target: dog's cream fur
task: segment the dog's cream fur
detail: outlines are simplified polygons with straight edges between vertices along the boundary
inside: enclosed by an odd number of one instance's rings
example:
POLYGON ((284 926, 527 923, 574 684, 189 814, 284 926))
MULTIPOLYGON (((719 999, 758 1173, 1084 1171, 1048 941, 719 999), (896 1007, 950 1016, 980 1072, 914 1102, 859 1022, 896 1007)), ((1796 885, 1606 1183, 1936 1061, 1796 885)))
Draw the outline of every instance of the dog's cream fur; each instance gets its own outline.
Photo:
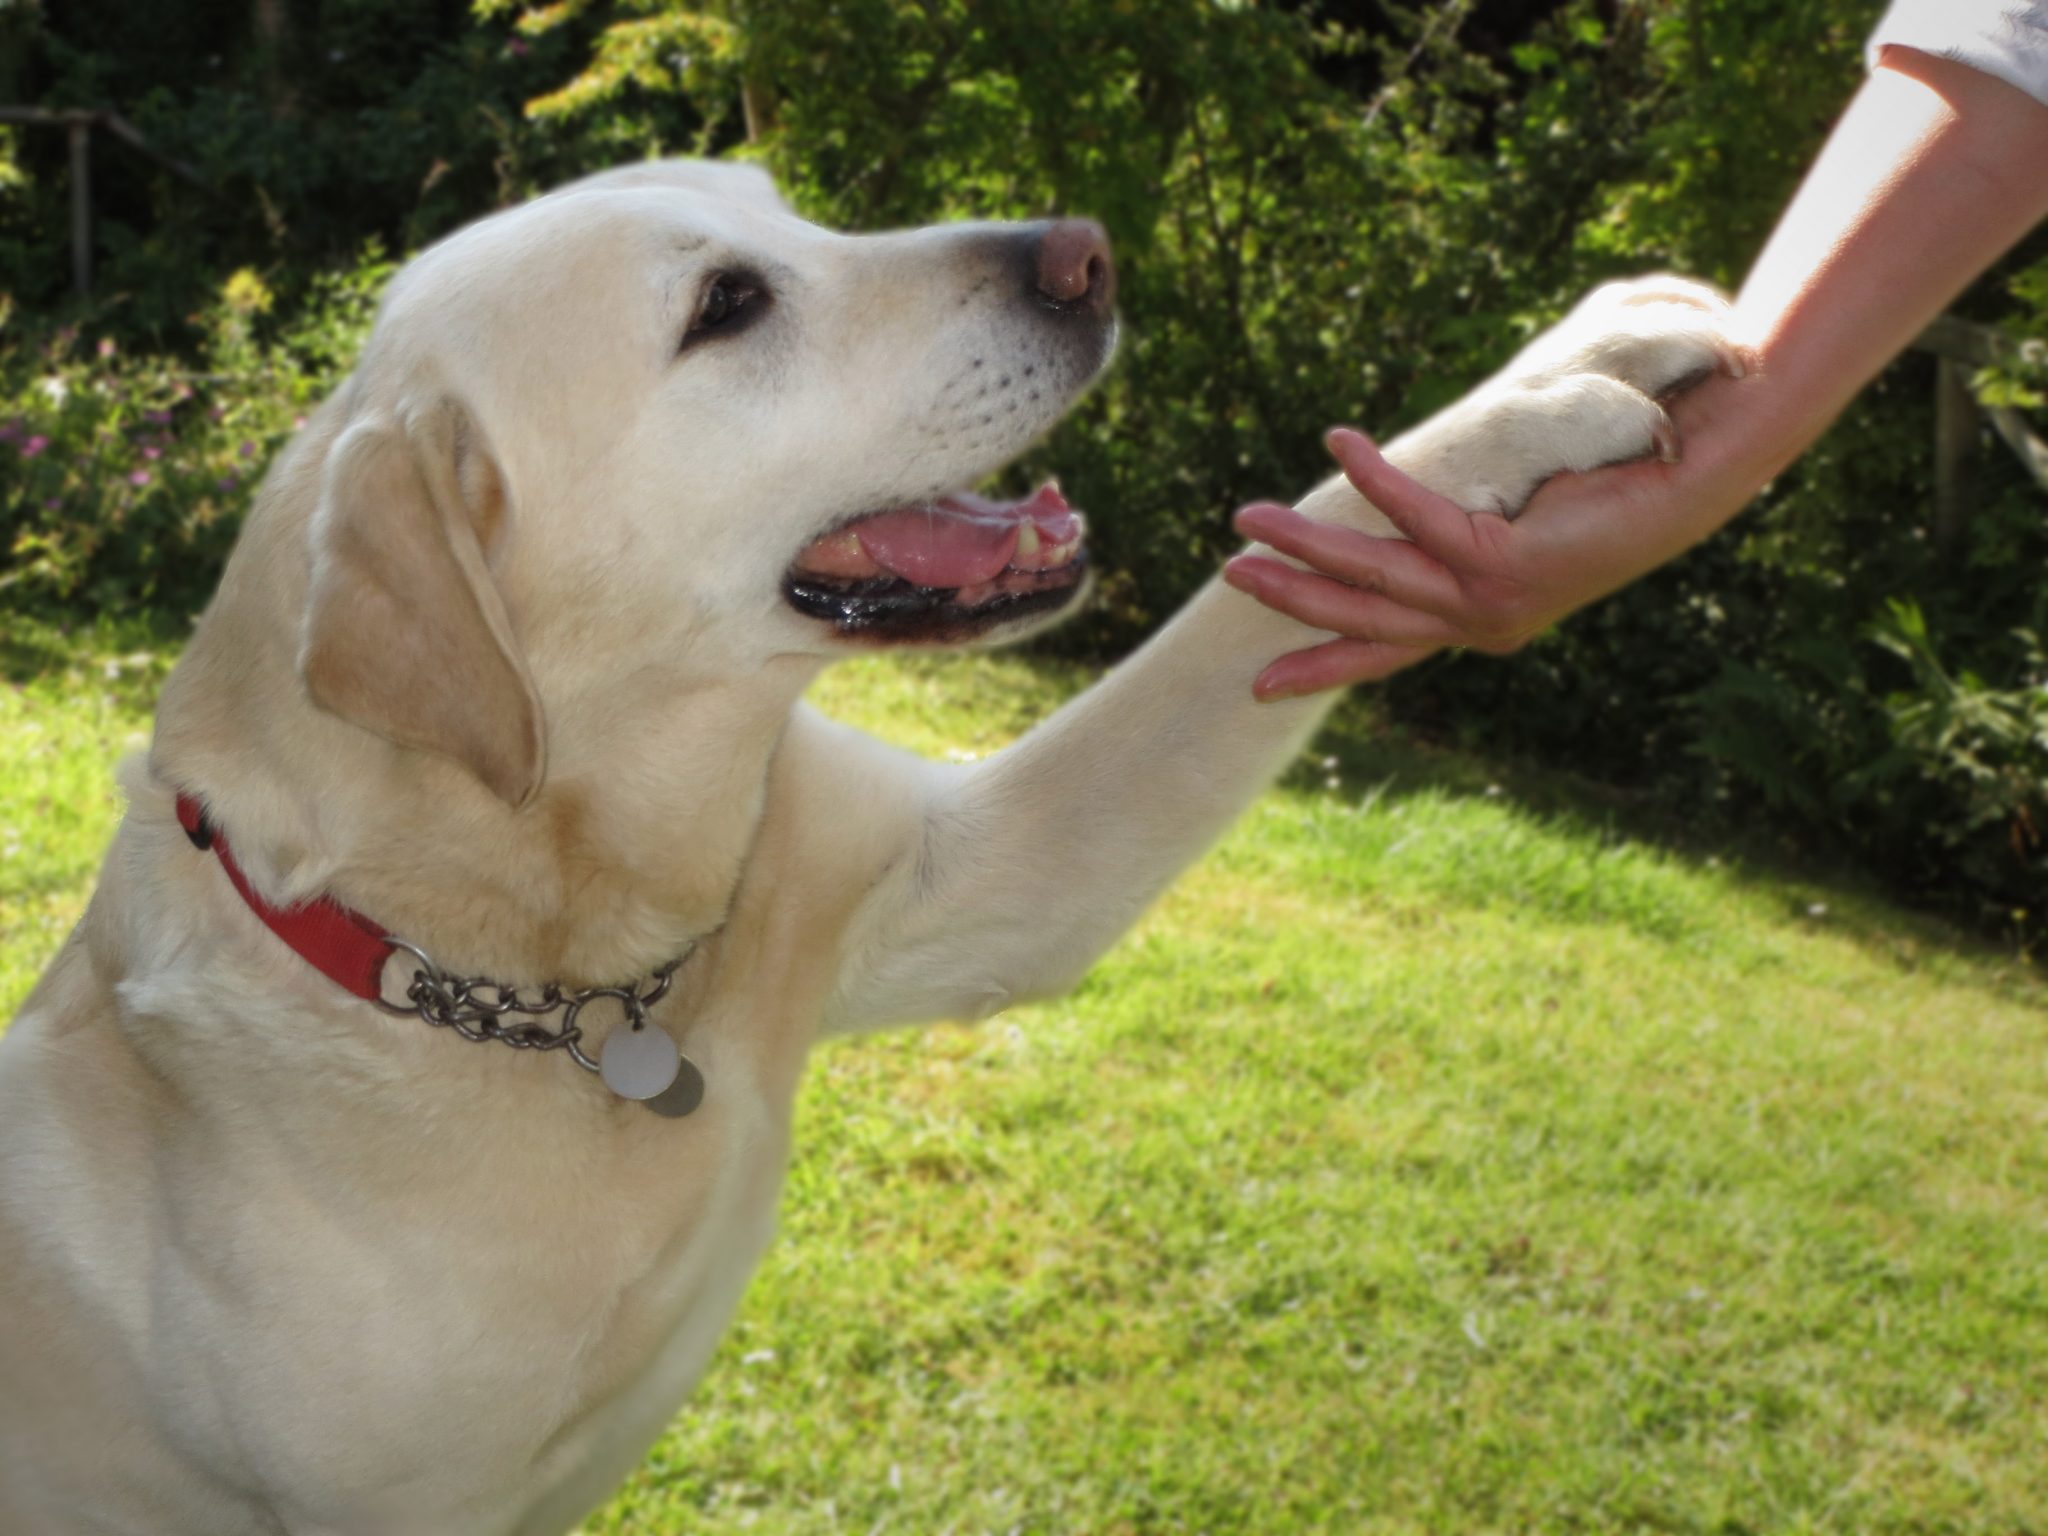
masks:
MULTIPOLYGON (((658 164, 600 177, 462 231, 398 278, 357 371, 275 466, 211 608, 164 693, 155 744, 87 915, 0 1045, 0 1532, 18 1536, 536 1536, 566 1531, 629 1470, 687 1394, 771 1233, 799 1075, 821 1035, 993 1010, 1067 988, 1298 751, 1322 703, 1254 704, 1251 677, 1308 632, 1215 584, 1137 655, 1007 751, 969 767, 920 762, 815 715, 799 696, 842 643, 780 600, 781 571, 833 519, 971 484, 1050 426, 1102 359, 1000 291, 1009 234, 983 225, 850 239, 796 220, 754 171, 658 164), (561 1058, 470 1044, 348 998, 268 933, 174 822, 175 790, 200 793, 271 901, 331 894, 464 972, 588 983, 634 977, 702 941, 658 1016, 705 1071, 708 1099, 679 1122, 618 1102, 561 1058), (704 274, 740 261, 768 278, 777 308, 745 336, 675 356, 704 274), (969 412, 962 382, 976 357, 1031 364, 1042 396, 969 412)), ((1548 473, 1642 454, 1664 421, 1650 397, 1716 361, 1723 314, 1696 290, 1658 283, 1603 293, 1490 384, 1395 445, 1394 460, 1471 508, 1513 508, 1548 473)), ((1387 529, 1345 486, 1312 494, 1311 514, 1387 529)))

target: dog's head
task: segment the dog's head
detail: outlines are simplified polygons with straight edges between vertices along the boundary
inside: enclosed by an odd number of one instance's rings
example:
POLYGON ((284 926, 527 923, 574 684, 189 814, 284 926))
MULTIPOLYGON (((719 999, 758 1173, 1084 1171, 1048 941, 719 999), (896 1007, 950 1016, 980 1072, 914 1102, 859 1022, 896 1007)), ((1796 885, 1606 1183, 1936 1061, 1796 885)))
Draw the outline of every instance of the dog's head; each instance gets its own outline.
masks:
POLYGON ((970 489, 1048 430, 1103 367, 1114 341, 1113 266, 1101 229, 1082 221, 944 227, 852 238, 797 219, 758 170, 670 161, 603 174, 467 228, 419 257, 394 281, 353 382, 312 523, 313 563, 300 669, 319 705, 391 739, 454 756, 515 805, 538 787, 544 750, 540 698, 572 695, 591 674, 680 657, 704 677, 741 678, 790 653, 821 655, 852 645, 984 642, 1021 636, 1069 610, 1085 586, 1080 520, 1050 487, 1016 503, 977 498, 970 489))

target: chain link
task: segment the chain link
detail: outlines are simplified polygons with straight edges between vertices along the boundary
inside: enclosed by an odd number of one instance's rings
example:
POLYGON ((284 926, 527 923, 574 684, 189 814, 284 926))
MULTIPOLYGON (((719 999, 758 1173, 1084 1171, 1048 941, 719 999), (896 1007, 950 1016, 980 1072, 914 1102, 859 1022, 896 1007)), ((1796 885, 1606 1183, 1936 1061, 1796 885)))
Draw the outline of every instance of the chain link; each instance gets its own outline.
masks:
POLYGON ((675 973, 689 959, 696 945, 652 973, 644 992, 637 983, 565 991, 557 982, 543 985, 537 999, 522 998, 515 987, 480 977, 452 978, 421 949, 400 939, 386 940, 420 962, 405 992, 405 1006, 376 998, 377 1006, 393 1016, 417 1016, 430 1026, 449 1029, 471 1042, 497 1042, 519 1050, 562 1051, 591 1074, 600 1071, 599 1063, 582 1048, 583 1031, 578 1019, 584 1007, 600 998, 617 999, 634 1030, 647 1024, 647 1011, 669 992, 675 973), (560 1023, 552 1028, 542 1021, 560 1012, 560 1023), (522 1022, 506 1023, 508 1016, 517 1016, 522 1022))

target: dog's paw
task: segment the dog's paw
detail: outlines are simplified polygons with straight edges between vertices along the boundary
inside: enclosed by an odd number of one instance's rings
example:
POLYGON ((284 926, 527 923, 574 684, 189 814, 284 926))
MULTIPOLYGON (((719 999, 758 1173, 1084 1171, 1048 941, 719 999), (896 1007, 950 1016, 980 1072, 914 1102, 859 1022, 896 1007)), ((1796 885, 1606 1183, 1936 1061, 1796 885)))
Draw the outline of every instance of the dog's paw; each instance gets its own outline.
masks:
POLYGON ((1409 472, 1469 511, 1515 516, 1540 484, 1559 472, 1586 470, 1651 455, 1674 463, 1682 452, 1678 432, 1659 401, 1719 371, 1740 379, 1754 366, 1753 357, 1732 335, 1730 306, 1714 289, 1677 278, 1654 277, 1608 285, 1592 293, 1568 317, 1529 345, 1500 374, 1422 429, 1409 472))
POLYGON ((1744 378, 1754 360, 1731 334, 1732 308, 1724 296, 1710 286, 1678 277, 1661 275, 1603 285, 1587 296, 1565 319, 1535 339, 1496 380, 1538 389, 1567 378, 1591 374, 1616 379, 1653 398, 1673 394, 1717 372, 1744 378))

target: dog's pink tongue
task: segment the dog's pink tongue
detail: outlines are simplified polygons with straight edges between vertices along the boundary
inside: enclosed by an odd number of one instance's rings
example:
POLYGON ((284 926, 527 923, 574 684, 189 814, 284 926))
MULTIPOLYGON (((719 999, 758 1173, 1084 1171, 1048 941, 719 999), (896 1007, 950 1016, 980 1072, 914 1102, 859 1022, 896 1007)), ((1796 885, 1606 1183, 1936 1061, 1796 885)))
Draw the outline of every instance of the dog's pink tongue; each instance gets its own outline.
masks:
POLYGON ((946 497, 928 506, 901 509, 865 519, 853 528, 862 549, 879 567, 918 586, 937 588, 969 587, 995 579, 1013 559, 1025 520, 1034 524, 1045 543, 1058 543, 1072 535, 1076 518, 1056 489, 1048 484, 1022 503, 1001 503, 964 493, 946 497))

